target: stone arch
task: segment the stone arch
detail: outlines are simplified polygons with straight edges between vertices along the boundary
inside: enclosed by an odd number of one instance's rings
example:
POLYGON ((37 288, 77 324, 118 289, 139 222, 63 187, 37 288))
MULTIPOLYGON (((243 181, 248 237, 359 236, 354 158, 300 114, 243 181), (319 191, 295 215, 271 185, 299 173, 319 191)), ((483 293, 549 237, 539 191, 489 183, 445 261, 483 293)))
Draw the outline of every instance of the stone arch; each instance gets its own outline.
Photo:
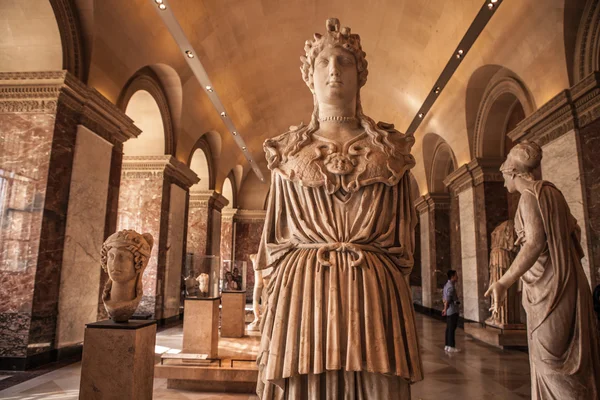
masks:
POLYGON ((571 86, 578 82, 575 79, 575 62, 577 43, 580 32, 580 24, 582 21, 582 17, 588 3, 599 3, 595 1, 588 2, 587 0, 565 0, 564 4, 563 23, 562 24, 564 41, 566 66, 568 74, 569 80, 571 86))
MULTIPOLYGON (((567 0, 565 2, 565 18, 564 22, 565 36, 568 34, 567 29, 577 32, 574 45, 574 49, 570 48, 572 41, 565 40, 565 50, 567 58, 567 69, 572 65, 572 84, 575 84, 593 72, 600 70, 600 3, 596 0, 588 0, 583 7, 583 0, 579 0, 574 4, 567 6, 567 0), (577 18, 579 14, 581 18, 577 18)), ((568 40, 568 36, 564 37, 568 40)))
MULTIPOLYGON (((158 75, 152 67, 144 67, 136 72, 130 79, 125 86, 120 95, 117 102, 117 106, 132 118, 134 121, 142 130, 140 137, 136 140, 135 145, 139 146, 141 143, 136 141, 144 138, 144 130, 141 125, 147 126, 147 130, 155 131, 161 129, 163 133, 164 141, 164 149, 161 154, 175 155, 176 143, 176 134, 173 116, 166 91, 158 75), (145 93, 149 94, 156 105, 160 117, 160 121, 152 114, 152 121, 146 120, 147 116, 143 116, 144 120, 140 121, 135 121, 135 116, 130 115, 132 109, 129 107, 133 99, 143 101, 140 105, 155 109, 150 104, 150 98, 145 93)), ((133 143, 126 142, 124 146, 125 155, 127 155, 127 149, 132 147, 133 143)), ((168 70, 163 67, 163 71, 168 70)), ((140 109, 140 113, 145 112, 140 109)))
POLYGON ((229 201, 225 208, 237 208, 237 199, 236 180, 235 175, 233 169, 225 179, 222 186, 222 195, 229 201))
POLYGON ((476 158, 501 158, 505 156, 506 148, 507 128, 514 110, 522 109, 523 118, 534 112, 536 108, 533 97, 521 80, 512 72, 504 68, 496 73, 487 85, 482 97, 478 110, 474 126, 473 145, 471 153, 476 158))
POLYGON ((200 178, 200 182, 192 186, 191 190, 197 189, 198 190, 214 190, 215 186, 216 178, 214 171, 213 159, 211 147, 205 134, 195 144, 192 150, 187 164, 198 176, 200 178))
POLYGON ((62 69, 65 69, 78 78, 83 82, 87 82, 88 69, 86 64, 84 50, 85 52, 84 40, 80 22, 79 15, 72 1, 66 0, 50 0, 50 4, 53 10, 59 30, 62 47, 62 69))
POLYGON ((443 183, 444 179, 457 168, 457 161, 451 148, 441 137, 433 153, 433 160, 432 162, 429 186, 432 193, 447 193, 449 188, 443 183))
POLYGON ((423 159, 427 182, 427 191, 430 193, 447 193, 448 191, 443 182, 446 176, 457 168, 457 162, 453 150, 442 137, 434 133, 427 133, 423 140, 423 159))

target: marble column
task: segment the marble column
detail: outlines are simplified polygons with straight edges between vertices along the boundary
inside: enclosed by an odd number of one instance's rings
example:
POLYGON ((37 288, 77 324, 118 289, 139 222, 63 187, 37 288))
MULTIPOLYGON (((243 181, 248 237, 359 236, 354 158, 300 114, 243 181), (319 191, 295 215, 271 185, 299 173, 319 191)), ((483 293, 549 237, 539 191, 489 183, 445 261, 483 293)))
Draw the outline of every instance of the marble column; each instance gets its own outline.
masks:
POLYGON ((83 326, 96 318, 96 307, 100 284, 99 249, 115 216, 111 211, 116 195, 112 188, 112 179, 120 170, 119 156, 124 141, 138 135, 139 131, 125 114, 98 93, 65 71, 0 73, 0 369, 24 369, 51 361, 78 350, 83 339, 83 326))
POLYGON ((187 263, 189 270, 185 272, 196 277, 202 273, 210 274, 210 263, 205 261, 205 256, 219 256, 220 252, 220 238, 221 212, 223 208, 229 202, 222 195, 213 190, 192 190, 190 192, 188 223, 187 246, 187 263))
POLYGON ((494 228, 502 222, 508 219, 508 206, 507 193, 503 185, 502 176, 498 169, 502 160, 498 159, 475 159, 457 169, 443 181, 458 198, 461 264, 462 273, 460 279, 463 299, 464 319, 476 322, 484 322, 489 316, 489 300, 483 297, 489 283, 489 270, 488 265, 490 236, 494 228))
POLYGON ((184 238, 186 227, 188 196, 189 187, 199 181, 198 177, 184 164, 169 155, 163 156, 138 156, 124 157, 122 171, 118 215, 118 229, 133 229, 139 232, 150 232, 155 240, 150 260, 143 277, 144 295, 136 313, 149 315, 162 322, 179 317, 181 276, 185 258, 185 242, 184 238))
POLYGON ((222 264, 228 261, 235 262, 235 257, 234 249, 235 245, 235 229, 236 229, 234 217, 238 210, 234 208, 225 208, 222 210, 221 227, 221 241, 220 246, 221 262, 222 264))
POLYGON ((450 257, 450 196, 446 193, 429 193, 417 199, 415 205, 420 218, 421 251, 422 305, 427 308, 443 310, 442 290, 446 280, 446 272, 452 268, 450 257))
POLYGON ((247 266, 246 287, 247 302, 251 302, 253 297, 254 283, 254 269, 248 255, 257 253, 264 225, 266 215, 266 211, 262 210, 251 210, 239 209, 234 217, 235 227, 235 238, 234 257, 236 261, 246 262, 247 266))

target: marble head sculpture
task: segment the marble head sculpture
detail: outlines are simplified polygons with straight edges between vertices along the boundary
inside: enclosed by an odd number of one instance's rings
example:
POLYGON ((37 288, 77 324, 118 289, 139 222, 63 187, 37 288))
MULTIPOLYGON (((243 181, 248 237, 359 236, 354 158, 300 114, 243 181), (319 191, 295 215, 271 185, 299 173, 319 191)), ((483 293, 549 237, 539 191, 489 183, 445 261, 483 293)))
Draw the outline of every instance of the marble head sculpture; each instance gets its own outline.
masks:
POLYGON ((309 124, 291 126, 289 131, 266 141, 264 147, 272 179, 264 228, 255 265, 256 270, 269 270, 267 307, 261 318, 261 343, 257 360, 259 371, 257 393, 261 399, 321 399, 328 392, 328 398, 410 399, 410 384, 423 379, 411 293, 407 278, 413 268, 414 230, 417 221, 411 198, 408 170, 416 164, 410 152, 415 139, 396 130, 392 124, 376 123, 362 112, 359 89, 366 83, 368 74, 366 56, 359 36, 346 27, 341 28, 339 19, 327 19, 325 35, 315 34, 314 39, 307 41, 301 67, 302 77, 313 95, 314 107, 309 124))
POLYGON ((532 384, 532 400, 557 399, 600 399, 600 342, 592 309, 592 298, 589 284, 581 263, 584 254, 580 244, 580 230, 563 195, 552 183, 536 179, 535 173, 542 161, 542 149, 534 142, 522 142, 513 147, 501 167, 507 191, 521 194, 514 224, 517 237, 516 244, 522 247, 508 270, 495 282, 491 284, 485 295, 492 298, 491 312, 497 315, 510 287, 520 279, 523 284, 522 304, 527 314, 527 327, 532 384))
POLYGON ((140 234, 132 230, 123 230, 113 234, 107 238, 102 247, 101 254, 101 265, 103 270, 108 273, 109 277, 103 290, 102 299, 109 316, 116 322, 127 322, 135 312, 143 296, 142 276, 150 257, 153 244, 153 236, 148 233, 140 234))

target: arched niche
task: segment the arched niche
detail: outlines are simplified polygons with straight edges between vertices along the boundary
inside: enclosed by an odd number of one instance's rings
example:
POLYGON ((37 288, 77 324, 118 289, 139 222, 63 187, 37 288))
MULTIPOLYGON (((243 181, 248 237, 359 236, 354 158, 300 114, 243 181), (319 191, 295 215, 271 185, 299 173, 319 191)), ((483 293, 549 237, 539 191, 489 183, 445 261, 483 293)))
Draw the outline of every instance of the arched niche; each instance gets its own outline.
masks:
POLYGON ((191 191, 215 189, 215 176, 213 166, 213 159, 210 145, 204 136, 197 141, 192 151, 190 159, 188 163, 190 167, 198 176, 201 180, 196 184, 190 188, 191 191))
POLYGON ((50 2, 43 0, 32 0, 27 2, 5 2, 3 7, 0 11, 6 32, 0 35, 0 45, 2 52, 0 59, 0 72, 52 71, 63 69, 63 47, 58 22, 53 9, 54 1, 50 2))
POLYGON ((493 77, 486 87, 479 106, 475 122, 472 152, 475 158, 502 159, 505 155, 508 147, 507 136, 509 125, 514 129, 517 123, 535 111, 536 107, 532 96, 523 83, 508 70, 502 69, 493 77), (521 119, 516 121, 516 117, 521 119))
POLYGON ((148 66, 136 72, 126 84, 119 97, 117 104, 134 122, 142 131, 138 139, 127 141, 124 145, 124 152, 125 156, 136 155, 175 155, 176 141, 176 128, 179 117, 175 114, 177 118, 173 118, 172 108, 181 109, 178 98, 181 94, 181 87, 177 85, 178 78, 172 76, 174 72, 167 66, 162 66, 157 73, 152 67, 148 66), (159 73, 164 77, 169 75, 168 89, 169 87, 169 95, 160 78, 159 73), (159 131, 162 135, 163 150, 159 153, 157 148, 159 131), (135 148, 140 147, 147 147, 145 142, 139 143, 139 139, 153 141, 147 143, 151 151, 135 148), (170 103, 175 103, 175 107, 171 107, 170 103), (146 138, 143 133, 147 133, 146 138))
POLYGON ((447 193, 448 189, 444 183, 444 179, 457 168, 457 163, 453 152, 449 145, 444 140, 440 138, 441 139, 435 149, 431 169, 431 173, 429 185, 432 193, 447 193))
POLYGON ((138 138, 126 141, 123 150, 125 156, 156 156, 165 154, 165 134, 163 121, 159 106, 152 95, 148 92, 144 90, 138 90, 131 96, 124 112, 132 119, 141 132, 138 138))
POLYGON ((230 173, 223 183, 222 194, 228 201, 228 203, 224 208, 233 208, 237 207, 236 199, 235 184, 235 179, 232 172, 230 173))
POLYGON ((565 34, 565 50, 567 62, 567 67, 572 75, 572 84, 576 84, 593 72, 600 70, 600 2, 589 0, 584 3, 584 0, 565 0, 564 32, 565 34), (577 32, 573 46, 572 32, 577 32))
POLYGON ((453 151, 446 141, 442 137, 435 133, 427 133, 423 140, 423 160, 425 167, 428 189, 428 193, 447 193, 448 190, 442 181, 457 168, 457 162, 453 151))

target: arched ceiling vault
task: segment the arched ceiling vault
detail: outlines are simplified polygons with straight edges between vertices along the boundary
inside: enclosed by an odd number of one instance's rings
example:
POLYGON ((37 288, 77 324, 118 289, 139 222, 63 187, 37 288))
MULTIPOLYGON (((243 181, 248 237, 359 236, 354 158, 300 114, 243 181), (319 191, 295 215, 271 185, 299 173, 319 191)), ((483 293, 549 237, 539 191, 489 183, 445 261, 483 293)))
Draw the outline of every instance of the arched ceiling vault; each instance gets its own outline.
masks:
MULTIPOLYGON (((483 4, 484 0, 467 0, 460 2, 433 2, 426 0, 376 0, 375 3, 355 0, 334 0, 327 2, 308 0, 273 1, 229 0, 215 2, 196 0, 168 1, 178 21, 202 62, 214 86, 255 160, 263 159, 262 143, 265 139, 279 134, 301 121, 308 122, 312 106, 312 98, 301 78, 299 67, 305 40, 310 39, 314 32, 324 32, 326 19, 334 16, 361 36, 369 65, 369 79, 361 94, 365 112, 374 119, 394 123, 399 130, 405 131, 483 4)), ((503 2, 464 59, 415 133, 416 143, 413 152, 417 157, 417 165, 413 172, 421 190, 428 187, 421 158, 423 153, 422 138, 426 132, 438 132, 454 150, 459 167, 470 159, 465 118, 464 91, 471 75, 480 67, 494 64, 509 68, 521 77, 539 106, 569 85, 565 56, 565 39, 560 27, 564 20, 564 0, 548 0, 542 4, 538 2, 503 2)), ((94 1, 93 25, 94 39, 88 83, 114 102, 130 76, 144 66, 164 64, 173 68, 181 78, 182 92, 181 131, 177 142, 176 157, 183 161, 187 160, 194 145, 203 133, 211 131, 220 134, 223 151, 215 168, 218 182, 225 178, 236 165, 243 165, 243 177, 248 173, 249 166, 189 68, 183 55, 149 0, 94 1)), ((268 174, 262 162, 262 174, 268 174)))

